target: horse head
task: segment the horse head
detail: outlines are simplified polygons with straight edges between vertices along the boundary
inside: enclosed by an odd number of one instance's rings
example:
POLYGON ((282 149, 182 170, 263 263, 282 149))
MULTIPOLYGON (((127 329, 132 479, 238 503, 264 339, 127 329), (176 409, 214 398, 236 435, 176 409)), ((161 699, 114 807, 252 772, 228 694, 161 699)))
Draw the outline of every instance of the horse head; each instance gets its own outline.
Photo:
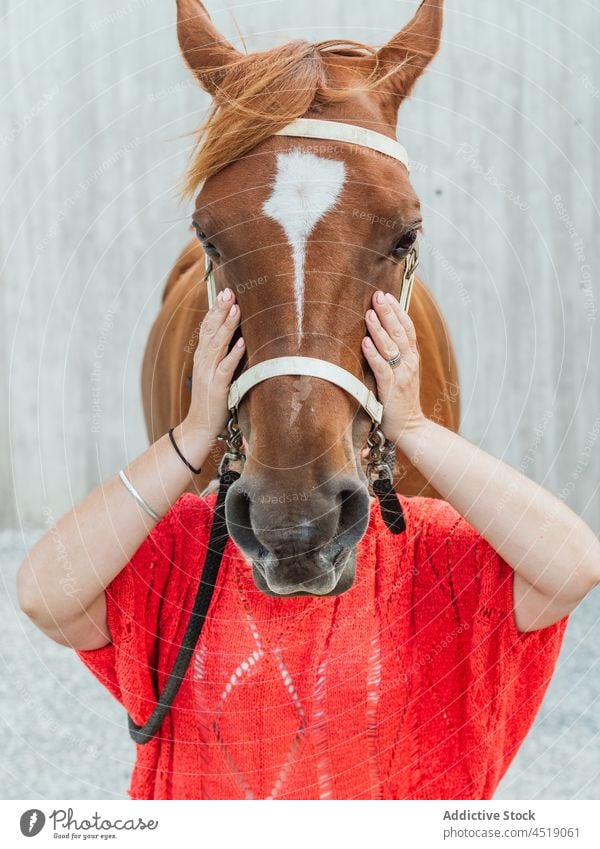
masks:
MULTIPOLYGON (((261 53, 242 55, 217 31, 203 5, 195 0, 178 0, 178 36, 184 58, 202 86, 213 96, 213 107, 187 177, 187 188, 197 196, 192 223, 213 267, 217 290, 232 288, 240 305, 246 352, 239 373, 268 359, 293 356, 310 357, 339 365, 375 392, 375 381, 360 348, 365 332, 364 315, 377 288, 399 295, 407 258, 421 227, 420 205, 404 164, 380 152, 348 143, 275 135, 299 117, 350 124, 395 139, 398 109, 440 46, 443 0, 424 1, 409 24, 379 51, 349 42, 331 41, 314 44, 299 40, 261 53)), ((357 544, 368 527, 370 500, 361 456, 373 422, 348 391, 324 379, 286 374, 257 383, 241 402, 238 413, 246 457, 243 474, 227 493, 226 514, 231 538, 253 562, 255 584, 264 592, 275 595, 335 595, 353 586, 357 544)))

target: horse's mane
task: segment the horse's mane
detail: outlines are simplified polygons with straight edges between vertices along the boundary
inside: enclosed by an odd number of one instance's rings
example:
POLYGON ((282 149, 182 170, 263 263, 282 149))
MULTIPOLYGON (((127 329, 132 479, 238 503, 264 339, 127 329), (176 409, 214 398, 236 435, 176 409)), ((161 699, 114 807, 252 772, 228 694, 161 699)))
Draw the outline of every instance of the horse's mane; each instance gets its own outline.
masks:
POLYGON ((345 99, 353 92, 351 88, 335 88, 327 61, 327 55, 351 57, 374 56, 374 71, 361 82, 361 88, 373 88, 385 79, 375 73, 378 67, 376 51, 372 47, 356 42, 332 40, 314 44, 300 39, 272 49, 243 56, 232 64, 210 71, 216 92, 212 108, 208 118, 198 135, 198 141, 185 177, 183 194, 188 197, 196 191, 200 183, 246 153, 294 120, 302 116, 311 108, 318 109, 319 105, 345 99))

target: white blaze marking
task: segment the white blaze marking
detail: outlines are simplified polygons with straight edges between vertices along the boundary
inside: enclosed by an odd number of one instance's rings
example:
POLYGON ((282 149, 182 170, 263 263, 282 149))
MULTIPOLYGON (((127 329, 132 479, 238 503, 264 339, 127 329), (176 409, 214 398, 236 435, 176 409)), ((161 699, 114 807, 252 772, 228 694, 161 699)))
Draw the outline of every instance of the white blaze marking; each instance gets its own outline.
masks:
POLYGON ((289 153, 280 153, 277 158, 277 171, 273 191, 262 210, 282 227, 292 247, 295 279, 295 293, 299 342, 302 338, 304 295, 304 275, 307 241, 316 224, 329 212, 338 199, 345 181, 346 169, 343 162, 319 157, 309 153, 295 150, 289 153))

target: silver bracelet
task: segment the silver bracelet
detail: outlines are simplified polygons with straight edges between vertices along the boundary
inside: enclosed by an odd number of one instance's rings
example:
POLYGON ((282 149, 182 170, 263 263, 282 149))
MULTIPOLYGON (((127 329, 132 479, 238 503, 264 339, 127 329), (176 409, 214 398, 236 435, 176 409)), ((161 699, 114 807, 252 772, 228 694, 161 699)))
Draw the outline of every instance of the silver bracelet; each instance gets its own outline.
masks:
POLYGON ((129 480, 123 470, 119 470, 119 477, 129 492, 135 499, 138 503, 145 511, 149 515, 156 521, 160 521, 161 517, 148 505, 129 480))

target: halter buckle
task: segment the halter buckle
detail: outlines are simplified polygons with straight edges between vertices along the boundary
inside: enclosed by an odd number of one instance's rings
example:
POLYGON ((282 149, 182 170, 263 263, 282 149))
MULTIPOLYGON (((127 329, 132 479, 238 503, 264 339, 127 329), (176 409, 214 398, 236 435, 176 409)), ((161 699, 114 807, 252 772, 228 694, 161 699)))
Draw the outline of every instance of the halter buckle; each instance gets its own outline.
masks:
POLYGON ((395 461, 395 446, 385 436, 382 430, 375 424, 368 436, 367 443, 370 449, 369 460, 366 470, 366 475, 369 487, 372 491, 373 482, 377 480, 387 480, 393 485, 394 476, 393 472, 395 461))
POLYGON ((218 473, 220 478, 226 471, 229 471, 232 463, 240 467, 234 470, 242 474, 246 458, 241 449, 243 442, 243 436, 237 420, 237 412, 233 410, 227 425, 228 436, 225 439, 228 449, 223 455, 220 462, 218 473))

